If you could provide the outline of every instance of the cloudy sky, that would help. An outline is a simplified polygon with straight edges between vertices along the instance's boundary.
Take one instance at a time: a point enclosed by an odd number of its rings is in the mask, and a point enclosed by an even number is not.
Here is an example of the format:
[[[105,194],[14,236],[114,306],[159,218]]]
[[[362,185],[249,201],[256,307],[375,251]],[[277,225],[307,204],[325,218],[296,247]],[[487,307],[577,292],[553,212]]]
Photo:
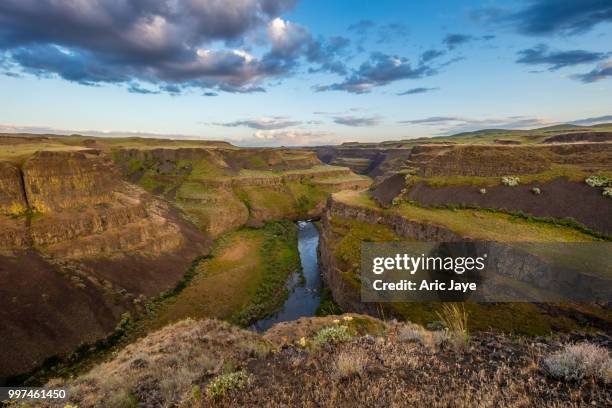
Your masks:
[[[0,1],[0,131],[12,131],[103,134],[110,135],[131,134],[222,139],[244,145],[295,145],[336,143],[346,141],[376,141],[439,135],[490,127],[527,128],[563,122],[586,124],[612,120],[612,4],[611,0],[437,1],[428,2],[329,0],[4,0]]]

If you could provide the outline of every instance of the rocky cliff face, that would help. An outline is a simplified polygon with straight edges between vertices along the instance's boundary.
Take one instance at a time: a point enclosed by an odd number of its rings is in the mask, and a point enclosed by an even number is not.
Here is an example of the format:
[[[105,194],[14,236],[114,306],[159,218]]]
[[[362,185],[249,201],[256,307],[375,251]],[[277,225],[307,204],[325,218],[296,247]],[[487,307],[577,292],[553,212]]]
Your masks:
[[[117,173],[110,160],[96,151],[70,152],[50,152],[42,151],[29,158],[22,167],[23,176],[28,203],[34,211],[44,213],[58,212],[103,205],[112,201],[113,191],[117,188]]]
[[[160,195],[177,205],[202,230],[214,237],[244,225],[260,226],[269,220],[309,218],[320,214],[328,193],[344,189],[368,187],[370,179],[354,175],[350,169],[323,165],[312,151],[292,149],[260,149],[254,148],[230,149],[181,148],[177,149],[119,149],[114,152],[115,163],[122,169],[126,178],[146,188],[155,195]]]
[[[155,198],[142,189],[124,182],[111,160],[97,151],[86,150],[77,152],[38,152],[26,160],[21,167],[0,161],[0,306],[2,322],[0,326],[0,378],[25,371],[43,362],[47,356],[72,350],[80,343],[94,341],[112,330],[124,311],[136,311],[142,308],[146,299],[174,286],[183,275],[194,258],[209,251],[210,241],[166,203]]]
[[[401,148],[365,145],[361,148],[351,147],[322,148],[317,151],[320,156],[332,164],[341,164],[349,167],[358,172],[375,177],[384,177],[403,170],[411,171],[418,175],[426,177],[435,176],[472,176],[493,177],[517,174],[534,174],[550,169],[552,164],[568,164],[586,166],[599,169],[609,169],[607,162],[612,152],[612,143],[575,143],[552,145],[492,145],[433,143],[409,146]]]
[[[459,234],[443,226],[424,222],[413,221],[393,212],[344,202],[331,195],[323,215],[319,249],[321,270],[335,300],[343,310],[370,314],[375,316],[392,315],[403,316],[393,304],[362,303],[359,276],[361,241],[387,241],[400,240],[430,242],[470,242],[481,253],[486,253],[495,261],[487,271],[480,285],[479,298],[500,299],[502,294],[508,295],[504,299],[517,299],[537,301],[559,295],[566,299],[577,299],[582,295],[581,302],[588,302],[594,299],[607,299],[610,295],[610,278],[592,270],[582,271],[573,263],[563,264],[558,262],[558,254],[551,248],[555,256],[546,255],[542,245],[536,249],[524,251],[500,242],[478,241],[469,236]],[[583,248],[594,256],[606,256],[606,242]],[[354,242],[348,242],[346,237],[359,227],[366,231],[361,238],[357,237],[351,238]],[[381,239],[375,231],[380,225],[394,233]],[[607,320],[595,317],[597,326],[608,329],[611,323]]]
[[[6,162],[0,162],[0,214],[9,215],[18,215],[24,211],[27,205],[25,199],[22,177],[19,169],[13,164]]]

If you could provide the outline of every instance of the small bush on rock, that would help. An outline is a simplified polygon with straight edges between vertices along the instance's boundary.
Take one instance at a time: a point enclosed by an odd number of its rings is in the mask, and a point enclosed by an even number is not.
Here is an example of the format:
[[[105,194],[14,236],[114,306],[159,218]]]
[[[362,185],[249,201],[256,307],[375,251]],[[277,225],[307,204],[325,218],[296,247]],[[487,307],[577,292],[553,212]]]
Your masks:
[[[487,192],[486,188],[482,188],[479,190],[480,194],[484,194],[483,195],[487,193]]]
[[[602,193],[604,197],[612,198],[612,187],[605,187]]]
[[[612,184],[612,179],[608,178],[607,176],[599,175],[591,175],[585,179],[585,183],[591,187],[605,187],[610,186],[611,182]]]
[[[315,336],[313,340],[316,345],[320,346],[327,343],[338,343],[347,341],[351,339],[351,336],[349,332],[348,327],[343,325],[335,326],[326,327],[320,330]]]
[[[208,396],[212,399],[217,399],[222,397],[230,391],[243,388],[246,386],[249,380],[249,376],[244,370],[232,373],[219,375],[212,380],[206,387]]]
[[[531,189],[531,192],[535,195],[540,195],[541,193],[541,189],[537,187],[535,187]]]
[[[519,184],[520,180],[518,176],[506,176],[502,177],[501,181],[503,185],[513,187],[513,186],[517,186]]]
[[[554,377],[574,380],[578,380],[586,377],[599,379],[606,383],[612,382],[612,359],[609,352],[604,348],[588,343],[575,344],[567,345],[561,350],[546,357],[543,361],[546,370]]]

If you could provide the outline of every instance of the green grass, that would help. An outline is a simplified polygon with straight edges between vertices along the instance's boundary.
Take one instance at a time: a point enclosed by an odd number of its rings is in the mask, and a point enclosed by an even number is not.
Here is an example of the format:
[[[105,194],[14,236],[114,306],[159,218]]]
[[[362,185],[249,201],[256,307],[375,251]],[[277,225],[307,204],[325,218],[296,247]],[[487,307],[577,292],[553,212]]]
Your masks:
[[[227,234],[218,240],[212,254],[212,258],[200,264],[195,277],[190,285],[178,295],[160,307],[155,318],[149,323],[150,328],[157,328],[188,317],[197,318],[218,318],[245,326],[275,311],[284,301],[287,295],[285,285],[288,275],[300,268],[299,255],[297,249],[297,230],[294,224],[289,222],[275,222],[267,224],[261,229],[246,228]]]
[[[535,304],[523,303],[508,303],[484,304],[466,303],[466,309],[469,315],[469,329],[473,331],[494,330],[509,333],[517,333],[529,335],[545,335],[558,331],[595,330],[587,324],[589,319],[580,316],[588,316],[595,320],[612,321],[612,314],[588,305],[555,305],[555,307],[567,309],[568,313],[549,313],[544,309]],[[343,279],[358,292],[360,288],[360,259],[361,243],[365,241],[392,241],[401,239],[388,227],[380,224],[372,225],[351,219],[334,216],[331,224],[332,240],[331,247]],[[474,229],[488,231],[500,229],[504,238],[507,232],[521,234],[523,238],[516,240],[524,241],[526,237],[548,241],[559,232],[559,228],[545,224],[536,223],[535,232],[531,230],[532,226],[529,222],[505,216],[498,219],[496,214],[492,219],[486,219]],[[394,303],[385,304],[386,315],[398,315],[410,321],[424,325],[440,320],[437,315],[441,310],[442,303],[432,302]],[[473,224],[473,211],[460,211],[444,210],[440,216],[440,210],[426,210],[421,213],[417,212],[418,207],[408,206],[401,211],[410,211],[408,218],[437,222],[452,226],[457,222],[461,228]],[[570,228],[559,227],[567,237],[579,241],[591,241],[595,238],[580,233]],[[374,205],[358,193],[339,193],[340,196],[358,197],[354,202],[364,202],[368,206]]]
[[[570,227],[537,220],[526,220],[509,214],[469,209],[456,209],[424,208],[408,203],[402,203],[387,210],[378,209],[383,213],[390,214],[398,214],[410,220],[442,226],[462,236],[475,239],[505,242],[585,242],[597,240],[597,238]],[[355,205],[371,208],[378,208],[375,202],[364,192],[345,192],[335,194],[336,199]]]
[[[285,222],[268,223],[264,228],[265,237],[259,251],[263,264],[263,272],[256,291],[249,304],[231,317],[230,321],[246,326],[255,321],[271,314],[281,307],[287,296],[286,282],[289,275],[294,272],[301,270],[300,258],[297,248],[297,228],[292,222]]]
[[[343,312],[339,305],[334,301],[333,296],[330,289],[325,285],[320,292],[320,303],[315,313],[316,316],[341,315]]]

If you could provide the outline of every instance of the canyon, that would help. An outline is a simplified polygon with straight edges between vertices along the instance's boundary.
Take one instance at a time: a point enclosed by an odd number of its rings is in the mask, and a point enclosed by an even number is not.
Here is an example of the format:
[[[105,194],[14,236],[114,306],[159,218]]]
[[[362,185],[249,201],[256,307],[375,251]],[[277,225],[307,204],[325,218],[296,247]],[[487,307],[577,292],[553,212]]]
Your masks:
[[[323,165],[313,153],[272,149],[239,149],[230,145],[203,142],[176,148],[171,141],[161,141],[159,148],[150,148],[150,141],[119,140],[105,141],[86,138],[13,136],[1,139],[0,162],[0,306],[2,321],[0,340],[1,378],[22,373],[42,364],[49,358],[67,353],[84,344],[93,344],[113,331],[126,312],[134,316],[142,314],[152,299],[174,288],[196,258],[209,255],[214,238],[243,226],[261,226],[268,221],[311,217],[320,213],[328,192],[346,188],[363,188],[370,184],[367,178],[354,175],[349,169]]]
[[[2,380],[66,357],[74,350],[96,349],[127,320],[140,316],[156,316],[150,326],[142,326],[139,336],[195,312],[193,296],[207,295],[201,318],[218,317],[248,325],[267,316],[274,303],[252,304],[258,285],[282,300],[277,287],[256,279],[240,290],[245,299],[234,299],[215,310],[215,297],[231,296],[223,285],[204,286],[212,270],[228,271],[236,283],[240,273],[261,274],[260,280],[271,278],[269,265],[275,265],[271,244],[279,248],[286,226],[269,226],[281,220],[319,219],[319,264],[332,309],[411,321],[425,325],[435,323],[440,304],[366,303],[360,297],[359,265],[361,242],[410,241],[441,242],[478,241],[590,242],[610,240],[610,199],[584,181],[588,176],[610,177],[612,145],[597,128],[596,138],[579,134],[554,138],[558,133],[464,135],[453,138],[302,148],[239,148],[223,142],[43,135],[3,135],[0,139],[0,291]],[[472,330],[541,335],[553,332],[610,331],[612,317],[606,304],[468,304]],[[550,283],[551,277],[532,267],[530,277]],[[510,176],[521,179],[516,187],[503,185],[502,178]],[[283,265],[283,273],[292,274],[292,261]],[[601,288],[609,288],[609,276],[603,276]],[[171,300],[168,304],[156,302],[158,298]],[[184,299],[178,295],[187,286]]]

